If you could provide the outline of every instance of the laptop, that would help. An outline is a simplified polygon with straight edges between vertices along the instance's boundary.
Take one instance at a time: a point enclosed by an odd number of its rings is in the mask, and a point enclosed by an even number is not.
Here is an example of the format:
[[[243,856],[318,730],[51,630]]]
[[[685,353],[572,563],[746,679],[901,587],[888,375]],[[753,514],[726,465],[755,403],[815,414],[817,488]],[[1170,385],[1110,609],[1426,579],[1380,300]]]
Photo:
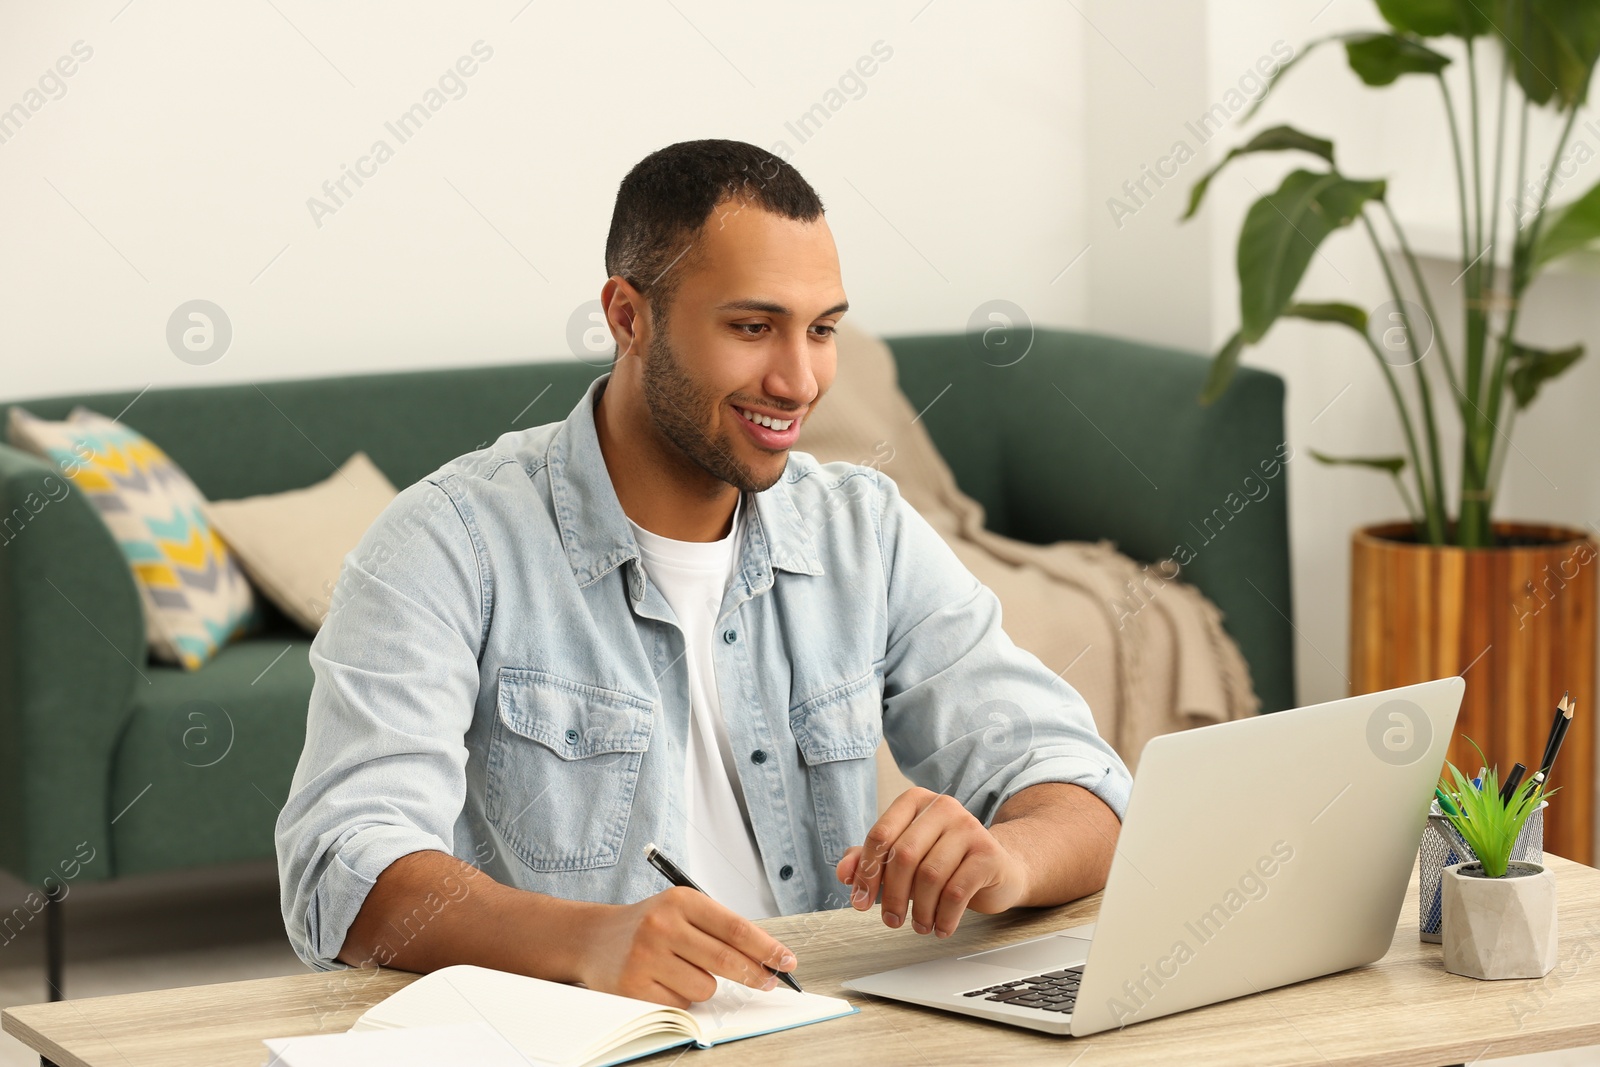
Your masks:
[[[1461,677],[1450,678],[1155,737],[1143,750],[1096,922],[982,951],[936,959],[842,982],[845,989],[1056,1034],[1088,1035],[1375,962],[1390,945],[1466,683]]]

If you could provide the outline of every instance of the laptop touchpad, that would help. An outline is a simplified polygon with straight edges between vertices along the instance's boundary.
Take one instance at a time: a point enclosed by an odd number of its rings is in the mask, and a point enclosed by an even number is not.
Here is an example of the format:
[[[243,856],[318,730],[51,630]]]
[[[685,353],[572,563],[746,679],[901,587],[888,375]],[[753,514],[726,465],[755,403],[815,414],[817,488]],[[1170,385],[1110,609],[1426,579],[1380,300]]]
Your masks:
[[[1039,971],[1077,965],[1087,959],[1091,942],[1086,939],[1061,935],[1052,935],[1016,944],[958,957],[963,961],[1024,970]]]

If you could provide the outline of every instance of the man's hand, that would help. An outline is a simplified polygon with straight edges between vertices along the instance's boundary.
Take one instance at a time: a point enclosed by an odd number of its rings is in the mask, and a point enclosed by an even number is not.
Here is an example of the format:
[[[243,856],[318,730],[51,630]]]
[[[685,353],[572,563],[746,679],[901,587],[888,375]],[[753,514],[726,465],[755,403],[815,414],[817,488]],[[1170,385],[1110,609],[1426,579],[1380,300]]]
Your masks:
[[[381,873],[351,925],[337,958],[355,968],[376,964],[424,973],[466,962],[560,982],[582,982],[590,988],[682,1008],[715,995],[717,974],[756,989],[772,989],[777,981],[761,964],[784,970],[795,968],[794,955],[759,926],[693,889],[674,887],[631,905],[571,901],[502,885],[474,867],[448,854],[427,850],[400,857]]]
[[[589,988],[683,1008],[694,1002],[708,1000],[717,990],[715,974],[763,991],[775,987],[777,980],[762,964],[789,972],[797,964],[793,954],[759,926],[700,892],[686,887],[672,887],[632,905],[600,905],[585,923],[585,948],[578,966],[579,979]]]
[[[916,933],[934,932],[941,938],[952,934],[967,908],[986,914],[1001,913],[1027,897],[1028,869],[974,816],[950,795],[915,786],[898,796],[869,831],[864,845],[851,847],[835,866],[839,881],[853,884],[852,905],[858,910],[868,910],[882,888],[881,914],[886,925],[897,929],[904,921],[908,900],[913,902],[911,916]]]

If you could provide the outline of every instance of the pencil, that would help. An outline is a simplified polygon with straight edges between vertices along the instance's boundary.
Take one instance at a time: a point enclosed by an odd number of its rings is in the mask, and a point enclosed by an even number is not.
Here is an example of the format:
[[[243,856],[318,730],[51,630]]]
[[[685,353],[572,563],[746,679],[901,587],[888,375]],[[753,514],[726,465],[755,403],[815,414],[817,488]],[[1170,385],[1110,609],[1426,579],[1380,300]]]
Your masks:
[[[1564,695],[1562,702],[1562,714],[1557,717],[1539,770],[1531,780],[1531,783],[1542,787],[1548,780],[1557,754],[1564,740],[1576,708],[1576,703]]]

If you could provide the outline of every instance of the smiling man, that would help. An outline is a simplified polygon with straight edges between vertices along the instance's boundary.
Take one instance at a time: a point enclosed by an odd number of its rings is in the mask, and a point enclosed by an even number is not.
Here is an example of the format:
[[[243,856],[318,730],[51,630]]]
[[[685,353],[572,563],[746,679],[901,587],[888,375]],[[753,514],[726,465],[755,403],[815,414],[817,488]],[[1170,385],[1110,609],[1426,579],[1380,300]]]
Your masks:
[[[793,970],[796,956],[750,919],[877,902],[885,924],[948,937],[965,912],[1062,903],[1103,886],[1131,781],[1075,690],[1005,636],[999,605],[880,471],[790,450],[836,376],[835,328],[848,307],[835,246],[817,194],[790,165],[747,143],[708,139],[671,145],[641,160],[620,184],[608,239],[602,303],[618,355],[563,421],[509,433],[402,491],[344,563],[330,613],[310,650],[315,677],[305,747],[277,831],[284,922],[297,953],[316,969],[379,963],[420,971],[471,962],[683,1007],[713,995],[717,977],[771,989],[767,966]],[[877,813],[875,752],[882,740],[915,786]],[[642,853],[654,841],[707,891],[667,887]]]

